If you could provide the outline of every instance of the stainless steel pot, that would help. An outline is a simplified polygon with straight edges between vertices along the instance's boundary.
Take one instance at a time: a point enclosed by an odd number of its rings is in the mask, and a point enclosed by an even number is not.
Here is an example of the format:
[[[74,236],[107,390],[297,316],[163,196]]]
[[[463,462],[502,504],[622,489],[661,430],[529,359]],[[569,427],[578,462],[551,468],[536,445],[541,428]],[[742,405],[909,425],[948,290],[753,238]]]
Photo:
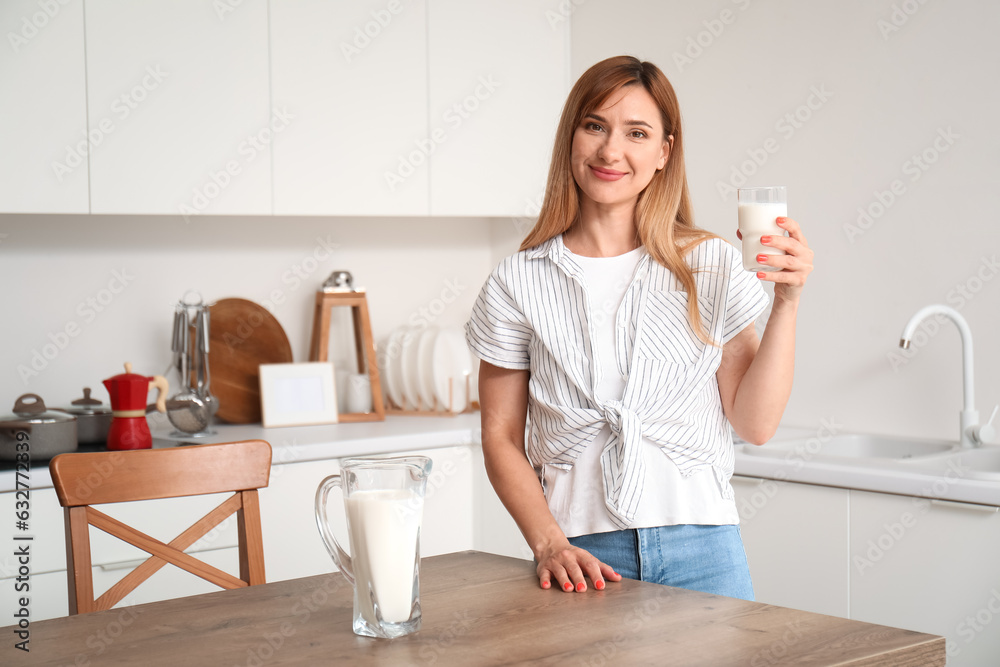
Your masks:
[[[55,409],[75,416],[77,420],[77,439],[80,444],[106,443],[108,432],[112,419],[112,410],[108,407],[104,406],[100,400],[91,398],[91,387],[83,388],[84,397],[73,401],[71,407]]]
[[[55,411],[46,411],[43,400],[38,395],[29,393],[18,397],[14,407],[14,414],[0,419],[0,460],[15,461],[19,453],[27,452],[32,462],[50,459],[57,454],[75,451],[78,447],[77,434],[77,420],[75,416]]]

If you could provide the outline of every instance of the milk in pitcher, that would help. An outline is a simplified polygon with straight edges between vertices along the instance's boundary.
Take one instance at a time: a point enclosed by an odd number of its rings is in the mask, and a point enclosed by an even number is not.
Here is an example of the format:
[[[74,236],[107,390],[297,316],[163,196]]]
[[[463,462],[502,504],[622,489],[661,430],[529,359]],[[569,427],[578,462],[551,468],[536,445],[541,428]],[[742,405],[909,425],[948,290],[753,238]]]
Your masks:
[[[417,565],[419,532],[423,506],[423,497],[411,491],[402,489],[356,490],[345,500],[356,585],[355,593],[363,618],[373,625],[379,625],[375,610],[376,604],[383,621],[391,623],[401,623],[409,620],[413,601],[414,578]]]

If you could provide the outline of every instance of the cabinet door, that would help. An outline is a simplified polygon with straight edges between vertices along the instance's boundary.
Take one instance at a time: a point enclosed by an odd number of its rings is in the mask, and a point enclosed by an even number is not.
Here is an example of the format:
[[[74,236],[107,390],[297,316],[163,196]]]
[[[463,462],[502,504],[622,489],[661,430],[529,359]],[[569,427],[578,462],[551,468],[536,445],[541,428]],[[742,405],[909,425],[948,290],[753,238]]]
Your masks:
[[[849,490],[735,476],[731,480],[741,521],[741,530],[757,601],[782,606],[847,618],[849,614],[847,549],[848,545]]]
[[[474,550],[528,560],[533,559],[533,554],[523,537],[515,522],[497,496],[487,476],[481,446],[475,446],[472,451],[473,455],[473,467],[476,509],[475,509]]]
[[[268,487],[259,491],[264,548],[266,580],[270,582],[290,579],[337,571],[322,541],[317,528],[314,507],[316,490],[325,477],[340,472],[339,462],[330,460],[273,465]],[[333,492],[329,512],[334,533],[348,552],[346,521],[343,511],[337,511],[337,503],[342,503],[341,494]],[[276,450],[276,456],[280,455],[280,450]]]
[[[4,26],[6,46],[0,50],[0,85],[3,91],[0,131],[0,213],[88,213],[88,145],[84,59],[84,24],[82,0],[42,3],[31,0],[6,0],[0,4],[0,25]]]
[[[131,0],[88,0],[86,15],[87,76],[90,131],[104,133],[103,141],[91,151],[91,213],[206,214],[271,214],[271,144],[275,135],[291,129],[295,122],[282,111],[269,109],[267,0],[244,0],[234,3],[175,0],[168,2],[135,2]]]
[[[859,491],[851,491],[851,618],[863,621],[945,636],[949,666],[996,664],[1000,649],[1000,515],[995,507],[949,502],[940,503],[923,499]]]
[[[347,3],[324,0],[282,0],[270,2],[271,50],[271,88],[275,107],[286,109],[295,119],[288,131],[274,137],[274,213],[281,215],[426,215],[428,211],[428,170],[419,148],[427,142],[427,79],[426,8],[423,0],[365,0]],[[412,168],[405,166],[411,157],[422,164]]]
[[[462,0],[428,0],[430,88],[430,136],[434,151],[431,156],[431,214],[455,216],[525,216],[534,211],[544,190],[556,126],[568,91],[569,22],[558,14],[553,3],[536,0],[513,0],[501,3],[479,3]]]

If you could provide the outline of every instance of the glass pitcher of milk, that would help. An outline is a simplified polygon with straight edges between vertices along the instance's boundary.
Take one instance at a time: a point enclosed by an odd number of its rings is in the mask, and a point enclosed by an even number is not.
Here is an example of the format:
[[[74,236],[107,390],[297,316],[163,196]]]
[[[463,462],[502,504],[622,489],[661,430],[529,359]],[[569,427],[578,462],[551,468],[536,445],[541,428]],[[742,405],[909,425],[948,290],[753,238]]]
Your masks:
[[[420,530],[427,479],[432,466],[431,458],[420,456],[387,458],[347,458],[342,461],[340,474],[332,475],[323,480],[317,490],[315,503],[316,519],[320,534],[337,567],[354,588],[353,626],[354,634],[392,639],[418,631],[421,623],[419,596]],[[346,513],[351,555],[342,549],[331,529],[327,508],[329,494],[335,488],[342,488]]]

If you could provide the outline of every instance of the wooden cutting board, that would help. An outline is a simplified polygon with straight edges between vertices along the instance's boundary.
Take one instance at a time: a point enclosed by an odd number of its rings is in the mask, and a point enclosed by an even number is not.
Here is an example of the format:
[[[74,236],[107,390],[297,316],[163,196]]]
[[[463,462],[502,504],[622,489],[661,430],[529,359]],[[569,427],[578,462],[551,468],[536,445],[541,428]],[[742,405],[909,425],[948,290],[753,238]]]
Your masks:
[[[209,307],[209,351],[210,391],[220,401],[216,416],[221,420],[232,423],[255,423],[262,421],[259,375],[259,364],[278,363],[291,363],[293,359],[291,347],[285,332],[275,317],[261,305],[245,299],[227,298],[218,301]]]

